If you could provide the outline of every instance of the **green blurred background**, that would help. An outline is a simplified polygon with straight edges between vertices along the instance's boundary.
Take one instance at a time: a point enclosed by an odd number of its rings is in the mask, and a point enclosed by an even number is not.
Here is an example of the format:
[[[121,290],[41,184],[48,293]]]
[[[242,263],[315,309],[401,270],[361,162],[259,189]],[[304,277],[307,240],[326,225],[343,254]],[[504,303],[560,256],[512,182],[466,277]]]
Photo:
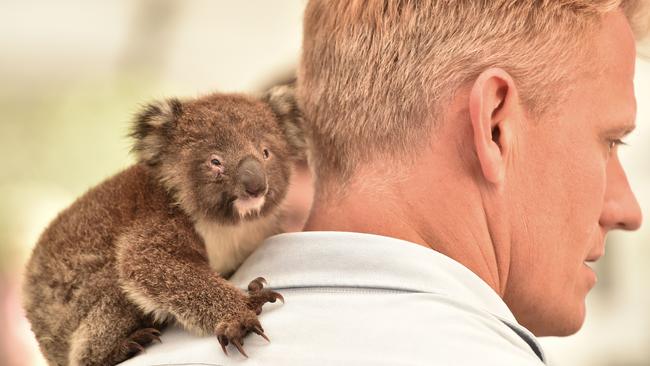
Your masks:
[[[54,216],[88,188],[132,163],[129,153],[130,142],[126,137],[129,118],[142,102],[172,96],[194,96],[214,90],[254,92],[290,73],[297,61],[300,47],[303,0],[191,1],[150,0],[134,1],[61,0],[54,2],[32,0],[16,1],[0,0],[0,155],[5,162],[0,170],[0,323],[0,365],[44,365],[19,304],[19,284],[24,263],[39,234]],[[647,223],[638,233],[612,233],[608,239],[607,254],[598,265],[599,283],[588,299],[588,316],[584,329],[573,337],[542,339],[548,354],[555,365],[650,365],[650,232]],[[637,67],[638,128],[620,153],[646,217],[650,213],[650,63],[640,60]]]

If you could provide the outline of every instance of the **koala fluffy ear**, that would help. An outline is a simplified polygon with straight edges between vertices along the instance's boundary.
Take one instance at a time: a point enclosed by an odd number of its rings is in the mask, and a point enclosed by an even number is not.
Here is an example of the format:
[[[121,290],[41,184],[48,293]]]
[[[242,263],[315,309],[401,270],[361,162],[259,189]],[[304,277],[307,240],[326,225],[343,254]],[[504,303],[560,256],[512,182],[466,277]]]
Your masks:
[[[292,155],[298,160],[306,160],[308,145],[306,137],[303,115],[298,106],[295,94],[295,82],[291,84],[276,86],[267,91],[262,99],[269,104],[277,117],[280,126],[283,131],[292,150]]]
[[[165,101],[150,103],[143,108],[134,118],[130,135],[135,140],[132,150],[137,156],[138,161],[143,162],[151,166],[157,165],[168,142],[172,129],[183,112],[181,103],[176,97]]]

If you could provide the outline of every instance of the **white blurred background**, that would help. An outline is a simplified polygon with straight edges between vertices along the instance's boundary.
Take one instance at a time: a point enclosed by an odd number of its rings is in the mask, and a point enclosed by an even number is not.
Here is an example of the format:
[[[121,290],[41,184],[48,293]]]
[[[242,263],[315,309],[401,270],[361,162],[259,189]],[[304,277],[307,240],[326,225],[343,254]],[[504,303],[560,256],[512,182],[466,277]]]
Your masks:
[[[247,1],[182,0],[100,1],[96,0],[20,1],[0,0],[0,154],[4,163],[0,173],[0,325],[0,365],[44,365],[32,334],[19,306],[19,283],[24,263],[39,234],[54,216],[88,188],[132,163],[127,136],[128,121],[140,103],[167,96],[193,96],[214,90],[251,92],[256,91],[290,74],[297,62],[300,49],[303,0]],[[576,335],[566,338],[546,338],[542,340],[553,366],[650,365],[650,226],[647,222],[639,232],[609,234],[606,256],[598,263],[599,282],[588,298],[588,314],[584,328]],[[623,163],[646,216],[650,214],[650,62],[638,61],[637,69],[638,128],[621,150]]]

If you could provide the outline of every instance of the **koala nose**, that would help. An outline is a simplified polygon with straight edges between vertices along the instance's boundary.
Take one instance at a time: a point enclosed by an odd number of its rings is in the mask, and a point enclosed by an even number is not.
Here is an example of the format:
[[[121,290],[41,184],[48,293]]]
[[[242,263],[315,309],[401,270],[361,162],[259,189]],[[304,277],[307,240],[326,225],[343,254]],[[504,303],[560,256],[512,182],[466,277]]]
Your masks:
[[[239,181],[243,187],[244,191],[250,196],[255,198],[261,196],[266,190],[266,176],[263,168],[260,162],[254,158],[250,157],[244,159],[240,164],[238,171],[238,175]]]
[[[258,181],[252,181],[250,182],[244,182],[245,189],[246,193],[252,197],[257,197],[261,196],[264,192],[266,188],[266,186],[263,182],[261,183]]]

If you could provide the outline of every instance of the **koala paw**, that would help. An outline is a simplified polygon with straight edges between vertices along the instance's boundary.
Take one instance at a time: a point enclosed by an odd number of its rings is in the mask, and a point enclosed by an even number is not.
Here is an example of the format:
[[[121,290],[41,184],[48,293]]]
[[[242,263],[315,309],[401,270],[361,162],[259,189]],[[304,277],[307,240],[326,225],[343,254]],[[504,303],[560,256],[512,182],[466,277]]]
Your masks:
[[[259,277],[248,284],[248,295],[246,298],[248,309],[242,313],[234,316],[227,320],[221,321],[216,328],[216,335],[219,342],[224,353],[227,354],[226,346],[231,343],[235,346],[242,355],[248,357],[243,348],[243,338],[250,332],[256,333],[268,341],[270,341],[266,335],[257,317],[261,312],[263,305],[268,302],[274,302],[279,299],[284,303],[284,298],[279,293],[263,288],[266,283],[265,278]]]
[[[161,341],[159,337],[161,333],[158,329],[152,328],[144,328],[135,331],[125,339],[123,341],[120,348],[119,347],[119,352],[123,354],[124,358],[129,358],[135,356],[135,355],[144,351],[144,346],[145,346],[155,341],[160,343]]]
[[[258,334],[269,341],[268,337],[265,335],[260,323],[255,314],[251,311],[249,313],[231,320],[225,320],[219,323],[216,330],[216,335],[219,342],[224,353],[227,355],[226,347],[230,342],[238,349],[240,353],[246,357],[248,357],[243,348],[243,339],[250,331]]]

